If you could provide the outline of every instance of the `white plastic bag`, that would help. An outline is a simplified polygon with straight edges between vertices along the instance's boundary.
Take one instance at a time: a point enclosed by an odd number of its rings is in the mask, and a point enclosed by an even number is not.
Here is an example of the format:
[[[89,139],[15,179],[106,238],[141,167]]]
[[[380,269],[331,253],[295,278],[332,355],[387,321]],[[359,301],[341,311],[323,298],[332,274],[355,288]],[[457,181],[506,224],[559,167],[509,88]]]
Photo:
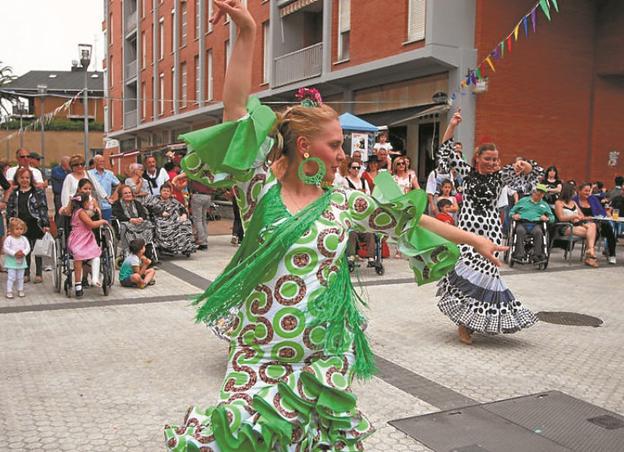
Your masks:
[[[53,236],[47,231],[42,238],[36,241],[33,250],[33,255],[37,257],[52,257],[55,244]]]

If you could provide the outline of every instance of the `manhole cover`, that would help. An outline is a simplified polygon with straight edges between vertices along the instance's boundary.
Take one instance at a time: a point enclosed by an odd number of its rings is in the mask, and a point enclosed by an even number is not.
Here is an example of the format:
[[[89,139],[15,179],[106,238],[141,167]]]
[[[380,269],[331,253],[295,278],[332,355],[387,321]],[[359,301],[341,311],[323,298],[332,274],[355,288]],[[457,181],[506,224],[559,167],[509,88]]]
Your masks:
[[[598,327],[603,324],[602,320],[596,317],[572,312],[538,312],[536,317],[541,321],[553,324],[573,326],[585,326]]]
[[[613,416],[609,415],[604,415],[596,417],[590,418],[589,417],[588,421],[593,423],[608,430],[612,430],[617,429],[624,427],[624,421],[621,420]]]

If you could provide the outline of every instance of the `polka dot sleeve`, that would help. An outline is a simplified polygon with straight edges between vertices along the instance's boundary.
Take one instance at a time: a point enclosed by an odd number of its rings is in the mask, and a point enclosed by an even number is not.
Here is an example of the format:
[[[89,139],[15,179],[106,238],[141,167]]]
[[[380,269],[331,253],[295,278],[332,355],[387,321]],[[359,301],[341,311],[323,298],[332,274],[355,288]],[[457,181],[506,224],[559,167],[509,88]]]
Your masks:
[[[437,154],[438,164],[438,172],[445,174],[449,174],[454,168],[460,176],[464,177],[468,175],[473,168],[454,152],[454,140],[450,139],[443,143],[440,147]]]

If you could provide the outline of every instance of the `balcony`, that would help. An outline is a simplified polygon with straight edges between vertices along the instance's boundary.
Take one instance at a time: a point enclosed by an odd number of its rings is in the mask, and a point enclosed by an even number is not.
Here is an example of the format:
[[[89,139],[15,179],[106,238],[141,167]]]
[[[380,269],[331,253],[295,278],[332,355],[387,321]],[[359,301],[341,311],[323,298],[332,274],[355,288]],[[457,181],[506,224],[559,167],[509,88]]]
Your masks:
[[[125,21],[125,33],[127,34],[133,32],[137,27],[137,12],[135,9],[135,11],[127,15]]]
[[[322,66],[323,44],[319,43],[310,46],[275,58],[275,62],[273,80],[273,86],[277,87],[318,76],[322,74]]]
[[[133,79],[137,77],[137,62],[138,61],[134,60],[127,64],[126,63],[126,67],[125,78],[126,82]]]
[[[124,129],[129,129],[133,128],[137,126],[137,111],[136,109],[134,110],[130,110],[125,112],[124,117]]]

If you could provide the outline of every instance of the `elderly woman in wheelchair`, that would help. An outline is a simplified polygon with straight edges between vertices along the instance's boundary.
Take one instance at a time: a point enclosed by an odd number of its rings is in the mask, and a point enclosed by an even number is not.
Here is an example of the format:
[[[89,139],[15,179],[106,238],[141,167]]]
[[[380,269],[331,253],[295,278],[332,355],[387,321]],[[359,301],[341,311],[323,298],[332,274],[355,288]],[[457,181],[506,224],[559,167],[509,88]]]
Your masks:
[[[120,185],[118,189],[119,199],[113,204],[112,208],[113,224],[117,227],[117,231],[122,252],[122,258],[128,254],[130,241],[139,238],[143,239],[148,246],[148,253],[151,260],[156,263],[155,248],[153,243],[154,235],[154,224],[150,219],[149,212],[140,202],[135,199],[132,189],[126,185]]]
[[[511,261],[515,261],[521,263],[528,263],[527,251],[532,251],[530,260],[535,264],[541,264],[547,262],[548,242],[546,238],[548,229],[547,224],[554,222],[555,217],[550,207],[543,199],[547,189],[546,185],[538,184],[532,190],[531,195],[523,198],[518,201],[510,211],[511,218],[513,219],[511,238],[512,252]],[[530,237],[533,240],[526,240]]]

